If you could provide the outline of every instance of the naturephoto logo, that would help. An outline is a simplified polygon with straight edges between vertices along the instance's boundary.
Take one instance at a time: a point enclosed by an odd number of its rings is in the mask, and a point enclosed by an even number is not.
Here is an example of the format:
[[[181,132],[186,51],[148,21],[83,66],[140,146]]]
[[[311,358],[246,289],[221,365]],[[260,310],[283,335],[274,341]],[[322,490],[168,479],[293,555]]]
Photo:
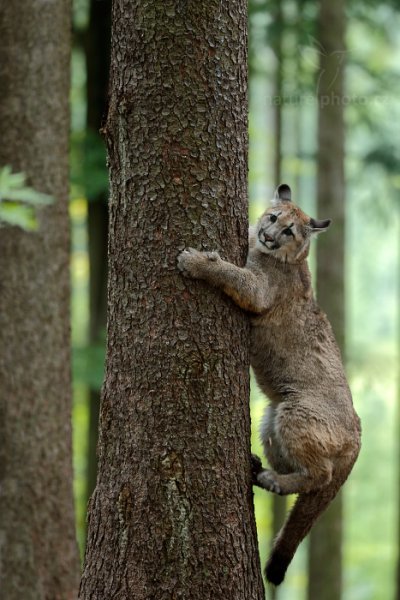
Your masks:
[[[330,105],[365,105],[371,103],[383,103],[387,100],[386,96],[349,94],[343,92],[338,89],[345,65],[348,60],[349,51],[341,50],[327,51],[320,42],[309,35],[309,44],[305,46],[299,46],[298,51],[302,61],[315,76],[315,82],[312,92],[295,91],[289,94],[275,95],[268,98],[270,105],[313,105],[318,104],[322,107]]]
[[[313,69],[317,75],[315,94],[318,97],[327,92],[330,93],[335,90],[335,85],[339,78],[343,69],[347,52],[344,50],[336,50],[332,52],[327,52],[321,43],[310,36],[309,40],[310,44],[307,46],[300,46],[299,50],[302,57]]]

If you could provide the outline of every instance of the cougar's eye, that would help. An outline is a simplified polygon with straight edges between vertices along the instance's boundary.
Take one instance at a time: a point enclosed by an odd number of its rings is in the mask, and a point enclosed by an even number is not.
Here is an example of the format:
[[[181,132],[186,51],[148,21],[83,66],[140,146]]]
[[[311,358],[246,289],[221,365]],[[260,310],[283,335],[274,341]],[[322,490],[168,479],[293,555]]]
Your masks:
[[[292,232],[291,228],[286,228],[281,232],[284,234],[289,236],[291,236],[289,235],[294,236],[293,231]]]
[[[273,214],[271,214],[270,217],[270,221],[273,223],[277,221],[277,216]]]

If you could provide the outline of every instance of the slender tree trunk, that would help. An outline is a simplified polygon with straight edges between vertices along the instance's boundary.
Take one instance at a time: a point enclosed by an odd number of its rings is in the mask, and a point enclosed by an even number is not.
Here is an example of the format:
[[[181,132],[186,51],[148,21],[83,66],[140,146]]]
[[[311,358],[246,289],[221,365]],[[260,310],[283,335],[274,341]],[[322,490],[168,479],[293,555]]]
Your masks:
[[[88,228],[89,250],[90,276],[89,296],[90,300],[90,313],[89,344],[94,345],[99,345],[103,343],[104,336],[103,334],[106,327],[107,269],[108,208],[105,198],[100,198],[88,202]],[[87,460],[86,496],[88,501],[95,488],[97,473],[97,450],[100,402],[100,390],[93,387],[89,391],[89,414]]]
[[[107,103],[110,54],[111,24],[111,3],[94,0],[90,0],[89,26],[85,36],[85,45],[87,80],[87,129],[92,140],[96,135],[100,136],[99,130],[104,117]],[[107,278],[108,194],[104,193],[89,199],[88,212],[89,259],[90,267],[90,320],[89,341],[91,345],[101,343],[106,326]],[[95,487],[97,472],[97,460],[96,451],[97,447],[100,398],[100,390],[91,388],[89,399],[89,418],[87,486],[87,499],[89,499]]]
[[[317,186],[318,213],[321,218],[333,218],[334,228],[331,233],[322,236],[318,243],[317,266],[317,294],[319,303],[326,312],[332,324],[338,342],[343,354],[345,349],[345,304],[344,281],[345,214],[344,165],[344,108],[343,99],[345,35],[345,1],[341,0],[333,4],[327,0],[321,0],[318,38],[322,48],[318,86],[319,111],[318,134],[318,163]],[[315,526],[310,535],[308,600],[337,600],[341,597],[342,579],[342,498],[340,493],[331,506]]]
[[[303,126],[304,114],[303,97],[304,93],[303,70],[303,64],[301,52],[300,50],[303,44],[304,32],[304,7],[306,0],[297,0],[295,28],[296,44],[295,55],[293,58],[295,68],[297,88],[296,92],[298,96],[298,104],[296,107],[296,120],[293,133],[294,141],[294,154],[299,166],[296,170],[294,185],[297,198],[304,198],[304,192],[302,188],[304,173],[302,165],[304,158],[304,138]]]
[[[397,517],[397,550],[396,571],[395,575],[396,579],[395,600],[400,600],[400,508],[398,508]],[[397,390],[397,427],[400,428],[400,377],[398,377]],[[400,349],[400,306],[399,302],[397,307],[398,313],[397,336],[398,334],[398,353]],[[399,235],[397,246],[397,257],[398,267],[400,267],[400,237]],[[400,472],[399,470],[398,489],[398,497],[400,500]],[[399,464],[400,462],[400,444],[398,440],[398,449],[397,451]],[[398,299],[400,299],[400,278],[398,281]],[[399,499],[398,502],[400,504]]]
[[[176,269],[177,254],[187,245],[216,249],[243,265],[247,248],[247,199],[246,4],[241,0],[224,3],[214,0],[185,4],[162,0],[151,2],[121,0],[113,4],[113,36],[110,109],[105,130],[109,153],[111,190],[109,256],[108,332],[107,363],[100,422],[98,479],[89,510],[89,533],[80,597],[93,600],[113,597],[143,599],[263,599],[250,483],[249,436],[248,322],[233,304],[199,282],[184,280]]]
[[[75,533],[72,491],[69,299],[68,143],[69,131],[70,4],[67,0],[3,2],[0,7],[0,128],[1,134],[0,165],[9,164],[16,171],[24,171],[34,189],[53,195],[55,203],[39,211],[39,228],[37,232],[27,233],[15,227],[2,228],[0,234],[0,588],[3,600],[72,600],[76,598],[79,567]]]

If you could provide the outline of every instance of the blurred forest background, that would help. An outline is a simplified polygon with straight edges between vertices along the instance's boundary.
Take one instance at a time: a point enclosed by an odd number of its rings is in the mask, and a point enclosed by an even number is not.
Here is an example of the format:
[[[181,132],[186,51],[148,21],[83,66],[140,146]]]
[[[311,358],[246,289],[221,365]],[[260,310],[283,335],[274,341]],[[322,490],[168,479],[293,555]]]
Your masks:
[[[397,3],[349,0],[346,9],[346,50],[337,55],[338,65],[345,61],[345,92],[343,97],[345,118],[345,312],[346,364],[356,407],[363,423],[363,449],[343,495],[343,600],[379,600],[400,597],[397,588],[398,521],[399,505],[399,364],[400,328],[398,323],[400,246],[399,224],[400,164],[399,146],[400,132],[400,7]],[[109,2],[97,0],[74,0],[74,34],[71,101],[72,119],[71,169],[72,275],[72,322],[74,401],[73,415],[76,518],[81,553],[84,547],[86,502],[94,484],[96,431],[100,387],[102,382],[105,340],[106,245],[108,180],[104,144],[98,132],[105,107],[108,66]],[[249,0],[249,172],[250,222],[254,222],[264,209],[279,179],[292,185],[295,202],[314,217],[329,218],[331,214],[318,214],[316,199],[317,161],[318,84],[320,76],[320,54],[326,52],[318,38],[318,3],[305,0]],[[283,600],[306,598],[307,581],[307,540],[301,547],[277,597]],[[272,534],[272,497],[256,489],[255,498],[261,561],[265,562]],[[265,402],[253,384],[251,404],[254,452],[262,454],[257,431]],[[315,271],[315,251],[310,261]],[[335,222],[329,234],[335,237]]]

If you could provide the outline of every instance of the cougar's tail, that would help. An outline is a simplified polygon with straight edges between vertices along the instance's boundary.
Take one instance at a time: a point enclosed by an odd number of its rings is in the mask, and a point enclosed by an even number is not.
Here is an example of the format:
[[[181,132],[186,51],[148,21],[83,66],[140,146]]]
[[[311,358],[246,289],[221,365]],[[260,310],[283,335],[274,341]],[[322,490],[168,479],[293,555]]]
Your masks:
[[[284,579],[286,571],[300,543],[306,536],[317,519],[328,506],[335,496],[347,477],[348,472],[346,476],[340,479],[335,479],[327,486],[314,492],[300,494],[285,523],[274,542],[271,554],[266,566],[265,572],[267,580],[274,585],[279,585]]]

